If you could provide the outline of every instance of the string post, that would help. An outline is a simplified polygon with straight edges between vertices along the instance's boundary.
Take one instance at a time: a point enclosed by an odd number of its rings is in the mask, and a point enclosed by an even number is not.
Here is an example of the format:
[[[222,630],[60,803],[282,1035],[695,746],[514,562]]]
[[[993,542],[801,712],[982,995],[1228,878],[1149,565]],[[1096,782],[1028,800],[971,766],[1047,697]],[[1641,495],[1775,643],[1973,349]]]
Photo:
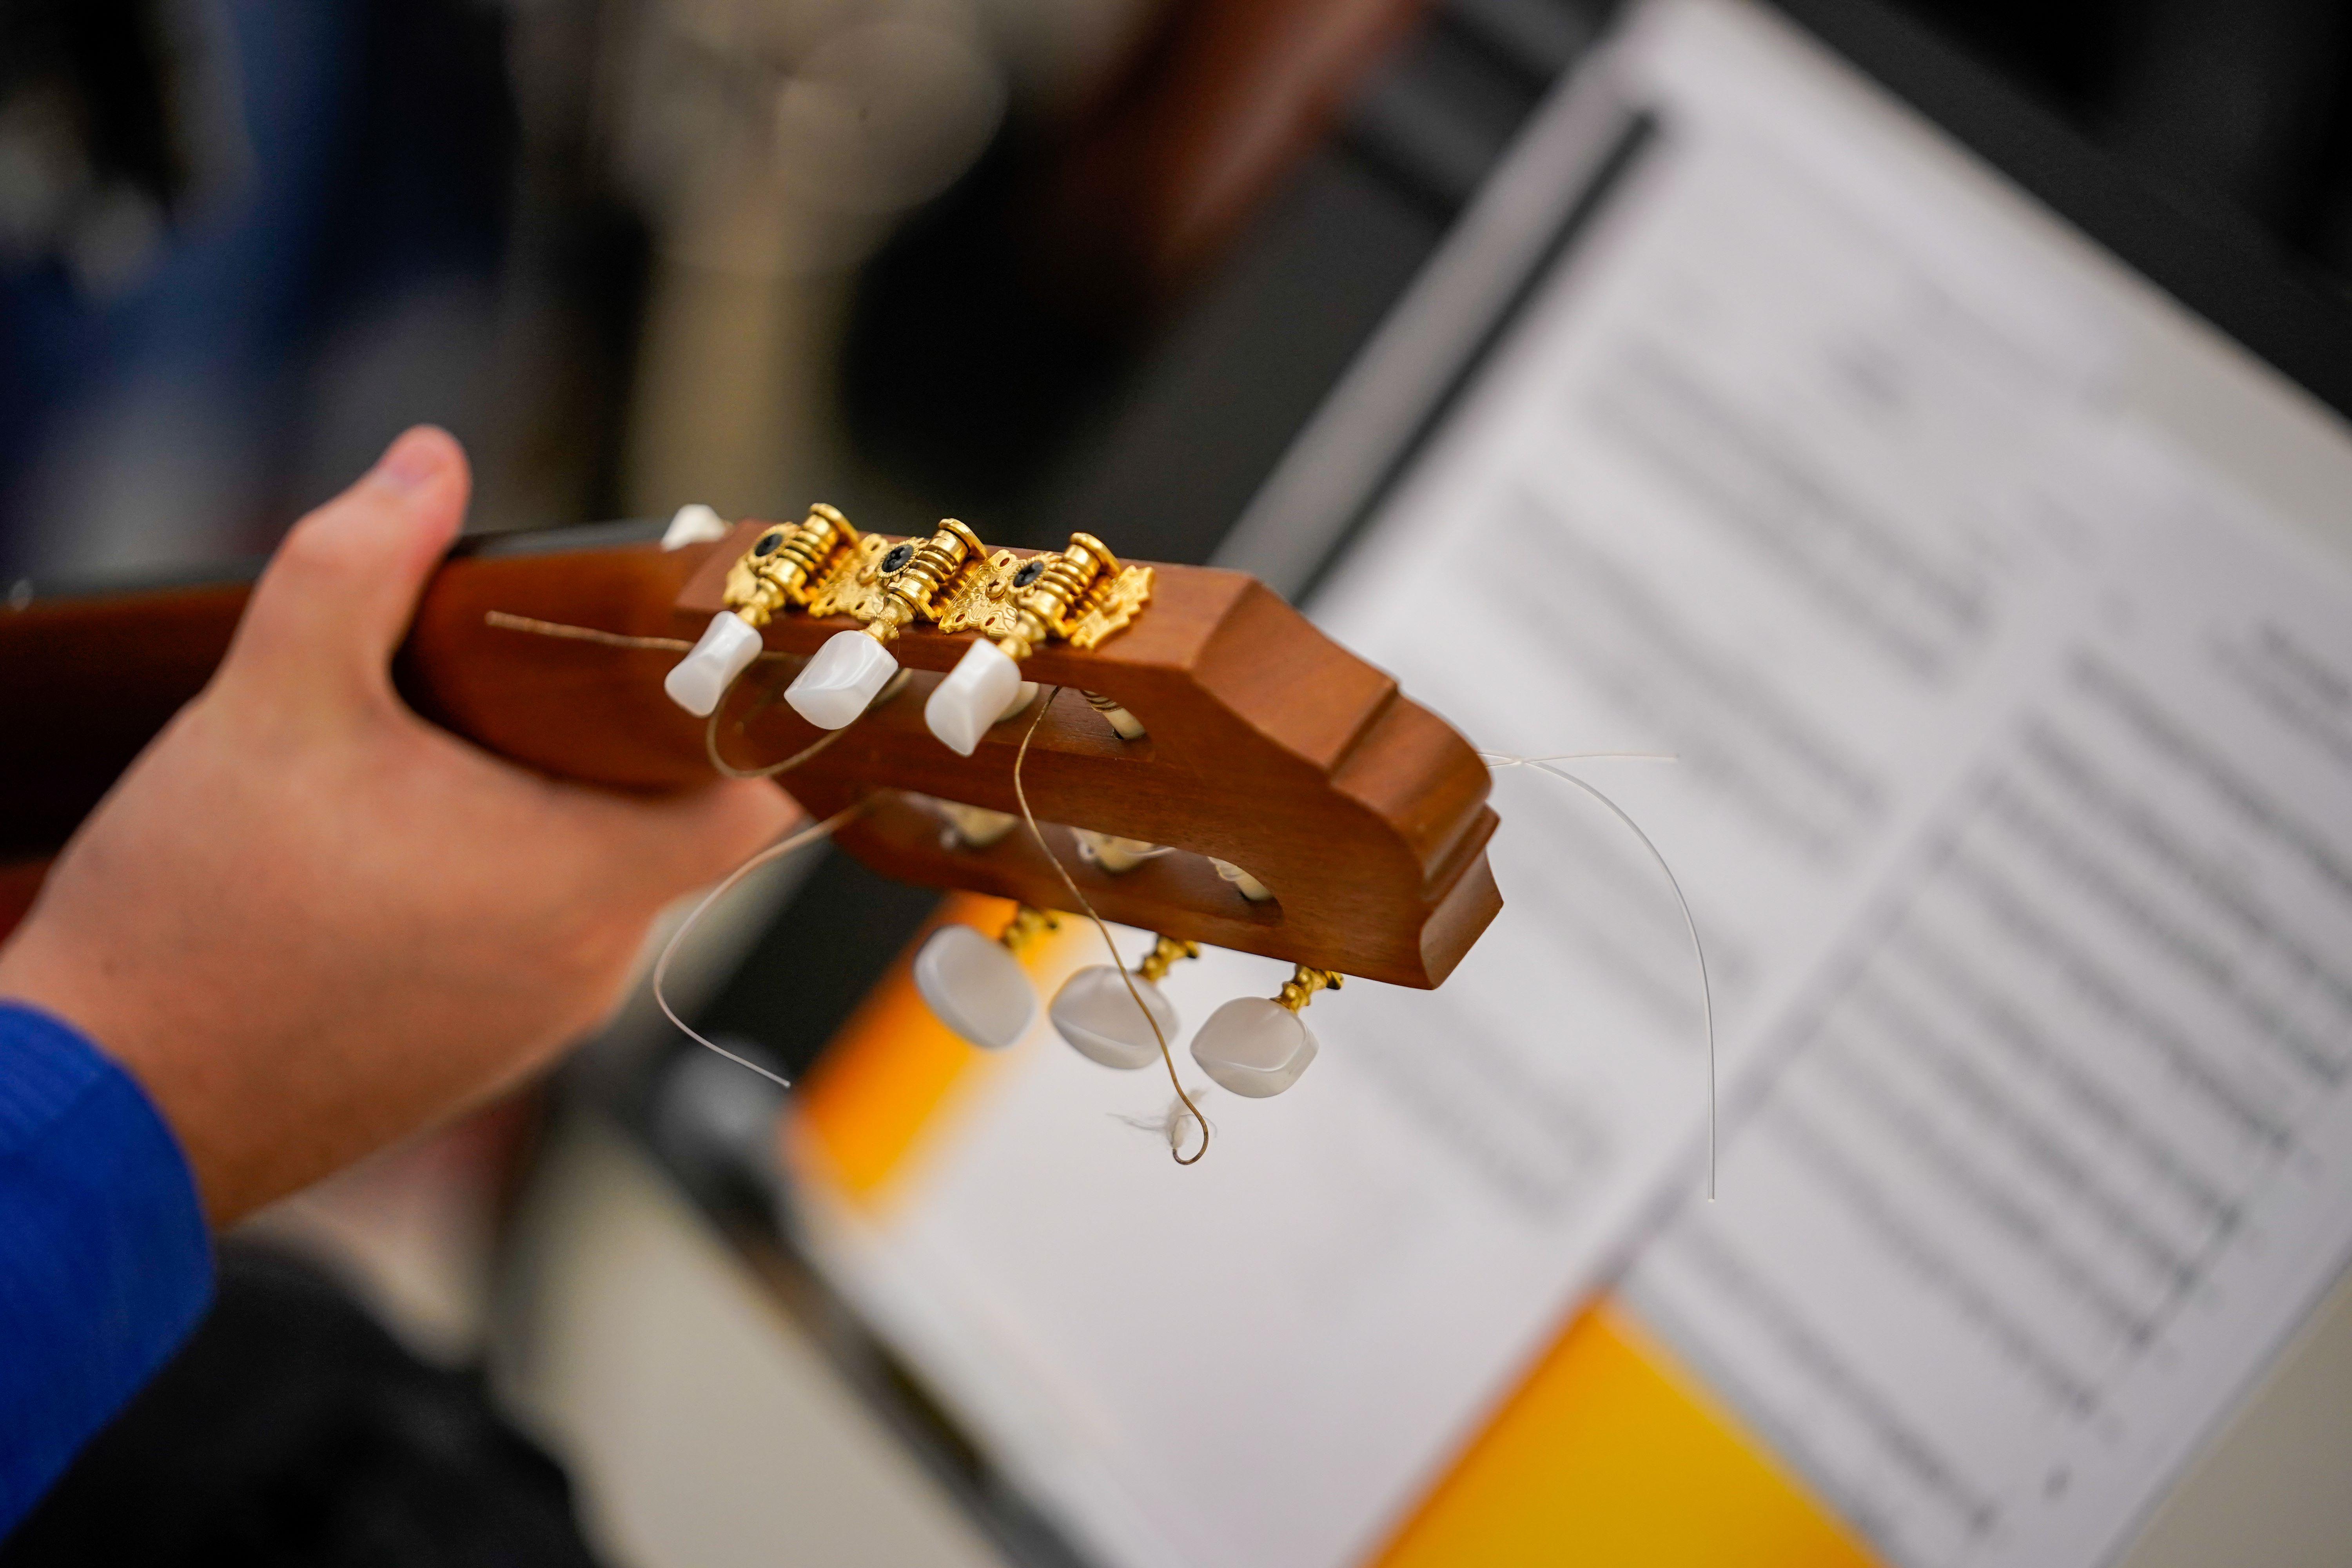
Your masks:
[[[1294,978],[1284,983],[1273,1002],[1295,1015],[1304,1009],[1318,991],[1326,989],[1337,990],[1342,987],[1344,977],[1337,973],[1304,964],[1296,965]]]
[[[1101,714],[1123,741],[1132,742],[1145,738],[1147,730],[1129,710],[1114,699],[1095,691],[1082,691],[1081,695],[1089,706]]]
[[[1018,955],[1032,946],[1044,936],[1059,929],[1060,918],[1056,913],[1026,904],[1020,904],[996,939],[1007,952]]]
[[[1173,964],[1183,960],[1199,958],[1202,949],[1200,942],[1180,940],[1160,933],[1149,954],[1136,966],[1135,973],[1141,979],[1155,984],[1163,979]]]

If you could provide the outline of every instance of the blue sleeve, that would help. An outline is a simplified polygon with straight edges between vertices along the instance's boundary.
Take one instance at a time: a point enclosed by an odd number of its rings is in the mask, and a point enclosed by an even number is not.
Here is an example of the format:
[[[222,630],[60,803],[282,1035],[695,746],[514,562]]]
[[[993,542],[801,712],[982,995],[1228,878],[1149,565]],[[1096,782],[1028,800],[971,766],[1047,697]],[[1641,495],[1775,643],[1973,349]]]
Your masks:
[[[173,1134],[135,1080],[78,1032],[39,1011],[0,1002],[0,1535],[15,1528],[91,1436],[136,1393],[193,1329],[207,1306],[213,1276],[209,1237],[191,1172]]]

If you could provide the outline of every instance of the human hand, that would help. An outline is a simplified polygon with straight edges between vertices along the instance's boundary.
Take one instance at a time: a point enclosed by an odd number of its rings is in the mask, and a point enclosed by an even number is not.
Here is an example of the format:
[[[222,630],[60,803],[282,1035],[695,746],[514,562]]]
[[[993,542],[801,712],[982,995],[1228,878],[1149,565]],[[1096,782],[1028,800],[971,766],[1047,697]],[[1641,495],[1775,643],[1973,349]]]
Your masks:
[[[779,833],[793,811],[772,784],[735,781],[662,798],[633,797],[549,779],[497,760],[411,713],[394,691],[388,668],[425,582],[460,528],[470,485],[464,453],[446,432],[420,426],[398,439],[367,477],[294,526],[257,584],[221,669],[120,780],[57,860],[36,906],[0,953],[0,991],[70,1021],[136,1075],[183,1143],[212,1220],[223,1225],[405,1133],[506,1089],[595,1025],[616,1003],[653,915],[673,898],[717,878]]]

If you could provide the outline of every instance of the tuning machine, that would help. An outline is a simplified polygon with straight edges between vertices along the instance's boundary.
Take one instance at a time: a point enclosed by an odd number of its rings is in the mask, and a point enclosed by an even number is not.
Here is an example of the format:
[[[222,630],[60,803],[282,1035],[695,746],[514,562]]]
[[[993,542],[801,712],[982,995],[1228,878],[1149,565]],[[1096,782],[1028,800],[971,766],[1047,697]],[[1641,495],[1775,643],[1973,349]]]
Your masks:
[[[759,630],[783,609],[805,606],[861,544],[860,535],[838,510],[820,501],[799,523],[777,523],[763,531],[730,570],[723,595],[728,607],[715,616],[696,645],[665,678],[665,689],[675,702],[698,717],[709,717],[737,677],[759,656],[762,644]],[[705,531],[716,516],[688,519],[688,512],[708,513],[709,508],[683,509],[672,528]]]
[[[938,739],[960,754],[970,756],[987,730],[1024,704],[1020,663],[1043,643],[1061,639],[1078,648],[1092,648],[1128,626],[1150,599],[1154,574],[1149,566],[1124,566],[1098,539],[1079,531],[1060,553],[1021,559],[1001,552],[978,592],[940,617],[941,629],[951,631],[972,626],[984,631],[928,700],[925,722]],[[1144,729],[1120,704],[1089,693],[1090,700],[1126,739],[1140,739]]]
[[[848,613],[865,624],[829,639],[786,689],[786,701],[807,721],[824,729],[840,729],[856,719],[898,668],[886,645],[911,623],[936,620],[987,566],[987,549],[970,527],[950,517],[926,541],[907,540],[885,547],[878,539],[866,544],[864,567],[827,602],[812,604],[812,614]],[[1017,679],[987,718],[992,724],[1019,692]]]
[[[1244,997],[1227,1002],[1208,1017],[1190,1047],[1196,1063],[1221,1087],[1244,1097],[1266,1099],[1294,1085],[1318,1054],[1318,1043],[1299,1015],[1318,990],[1340,988],[1343,979],[1338,973],[1300,964],[1274,998]]]

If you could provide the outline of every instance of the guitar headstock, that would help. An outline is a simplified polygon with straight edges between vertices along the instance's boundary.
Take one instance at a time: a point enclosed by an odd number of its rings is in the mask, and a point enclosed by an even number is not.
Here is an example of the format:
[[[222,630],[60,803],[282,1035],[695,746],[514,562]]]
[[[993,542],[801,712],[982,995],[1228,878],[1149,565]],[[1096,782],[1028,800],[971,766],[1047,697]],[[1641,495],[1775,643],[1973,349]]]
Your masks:
[[[1297,1013],[1317,991],[1351,975],[1424,989],[1441,984],[1500,910],[1485,848],[1496,827],[1486,766],[1461,736],[1251,578],[1227,570],[1124,563],[1086,534],[1060,552],[992,551],[952,521],[921,540],[861,534],[828,508],[797,523],[722,525],[703,508],[701,539],[618,543],[622,524],[466,544],[440,568],[422,597],[395,670],[415,709],[495,753],[560,777],[626,789],[667,790],[800,758],[780,781],[815,816],[836,816],[841,846],[877,871],[906,881],[1008,897],[1025,909],[1003,931],[941,933],[916,959],[917,978],[943,1016],[978,996],[1005,1004],[955,1026],[969,1038],[999,1044],[1034,1021],[1037,998],[1009,955],[1050,911],[1087,908],[1156,935],[1154,951],[1132,968],[1084,971],[1054,999],[1054,1024],[1082,1052],[1117,1067],[1160,1059],[1169,1028],[1153,982],[1196,943],[1266,955],[1298,966],[1279,996],[1228,1003],[1193,1040],[1194,1059],[1234,1093],[1272,1094],[1294,1079],[1316,1048]],[[243,584],[37,601],[0,615],[0,715],[11,734],[34,738],[0,765],[0,859],[51,850],[216,664],[244,606]],[[1017,821],[1016,757],[1020,778],[1040,833]]]
[[[898,626],[886,647],[908,677],[781,781],[815,815],[866,804],[835,836],[845,849],[881,874],[920,884],[992,893],[1050,910],[1071,902],[1059,873],[1013,816],[1014,756],[1028,735],[1023,780],[1030,806],[1055,853],[1104,918],[1181,940],[1258,953],[1320,970],[1419,987],[1439,984],[1501,907],[1484,851],[1495,826],[1486,768],[1463,738],[1248,575],[1208,567],[1118,566],[1109,588],[1148,573],[1149,598],[1123,606],[1114,636],[1037,641],[1019,662],[1018,677],[1040,688],[958,753],[926,723],[933,695],[980,639],[1014,626],[1008,602],[1024,568],[1067,553],[996,551],[976,557],[945,614]],[[744,768],[797,754],[826,735],[783,699],[804,666],[765,660],[742,670],[717,709],[715,738],[730,763]],[[771,614],[758,631],[765,651],[808,658],[861,624],[856,573],[919,541],[862,535],[845,577],[806,607]],[[778,525],[746,521],[708,550],[675,601],[678,620],[695,630],[746,598],[745,562]]]

